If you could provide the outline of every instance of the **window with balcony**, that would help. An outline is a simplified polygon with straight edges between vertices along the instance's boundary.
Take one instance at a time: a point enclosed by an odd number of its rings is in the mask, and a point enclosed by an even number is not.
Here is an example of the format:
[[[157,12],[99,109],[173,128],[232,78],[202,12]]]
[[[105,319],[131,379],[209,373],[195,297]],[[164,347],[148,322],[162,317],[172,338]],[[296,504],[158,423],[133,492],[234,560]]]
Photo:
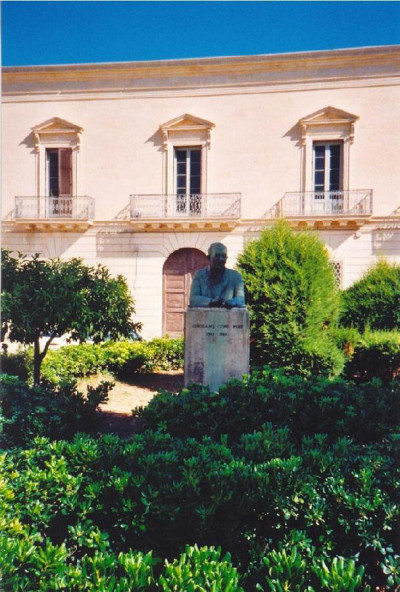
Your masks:
[[[72,181],[72,148],[47,148],[46,153],[46,195],[48,198],[48,212],[50,217],[71,217],[73,212]]]
[[[52,148],[46,150],[47,184],[47,190],[48,196],[56,197],[63,196],[72,196],[72,148]]]
[[[88,221],[93,219],[94,213],[94,201],[91,197],[82,195],[80,190],[82,181],[80,155],[82,128],[58,117],[54,117],[32,128],[32,133],[35,140],[35,161],[31,164],[36,167],[36,186],[32,188],[30,194],[15,197],[15,218],[19,220],[51,220],[52,224],[60,222],[65,218],[70,218]]]
[[[298,121],[301,133],[302,160],[301,183],[301,191],[307,191],[322,192],[344,190],[349,190],[350,148],[354,140],[354,126],[359,117],[332,107],[328,107]]]
[[[343,208],[343,183],[342,172],[343,174],[342,157],[343,146],[342,142],[313,142],[313,190],[316,209],[320,206],[324,211],[341,211]]]
[[[201,214],[201,207],[202,203],[201,196],[201,160],[202,152],[201,147],[186,148],[182,147],[174,149],[174,171],[176,202],[177,214],[185,213],[191,215]]]
[[[201,214],[202,209],[203,195],[207,195],[208,175],[208,154],[211,143],[211,131],[214,127],[213,123],[188,114],[184,114],[159,126],[163,137],[164,162],[163,191],[165,195],[173,196],[174,208],[175,213],[185,215],[192,215]]]
[[[299,120],[298,124],[301,138],[301,164],[300,191],[288,191],[279,204],[280,215],[287,216],[313,216],[360,215],[367,216],[372,213],[372,189],[350,188],[350,166],[351,146],[354,140],[355,126],[358,116],[332,107],[327,107]]]

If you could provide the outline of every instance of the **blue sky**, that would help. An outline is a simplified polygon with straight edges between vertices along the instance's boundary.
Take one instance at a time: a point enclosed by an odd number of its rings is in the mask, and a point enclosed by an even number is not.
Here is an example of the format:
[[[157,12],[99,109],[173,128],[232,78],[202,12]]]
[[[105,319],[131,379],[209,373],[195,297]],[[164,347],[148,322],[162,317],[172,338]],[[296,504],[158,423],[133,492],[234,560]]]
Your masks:
[[[283,1],[224,1],[193,2],[185,1],[127,1],[123,2],[93,1],[18,1],[2,0],[1,5],[2,27],[2,65],[8,66],[144,60],[277,53],[382,45],[400,44],[400,2],[375,1],[365,2],[327,1],[323,2]]]

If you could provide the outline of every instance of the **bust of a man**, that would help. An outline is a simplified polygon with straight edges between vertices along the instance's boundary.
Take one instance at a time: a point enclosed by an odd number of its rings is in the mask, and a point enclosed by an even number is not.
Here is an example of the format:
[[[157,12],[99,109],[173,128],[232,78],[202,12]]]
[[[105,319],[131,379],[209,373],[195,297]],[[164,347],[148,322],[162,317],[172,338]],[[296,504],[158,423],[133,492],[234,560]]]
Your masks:
[[[221,243],[214,243],[209,246],[208,252],[209,266],[196,272],[193,279],[190,296],[189,307],[221,307],[226,308],[245,307],[244,287],[242,278],[239,272],[225,268],[227,257],[227,248]]]

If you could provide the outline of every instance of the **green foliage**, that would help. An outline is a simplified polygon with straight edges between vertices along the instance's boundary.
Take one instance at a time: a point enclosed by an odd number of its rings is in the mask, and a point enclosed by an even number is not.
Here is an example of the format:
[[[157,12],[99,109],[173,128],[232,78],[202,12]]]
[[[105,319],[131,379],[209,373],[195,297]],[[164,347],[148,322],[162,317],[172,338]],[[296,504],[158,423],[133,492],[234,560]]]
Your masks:
[[[355,345],[349,360],[346,365],[344,374],[347,378],[352,379],[358,382],[367,382],[375,377],[379,378],[386,384],[400,376],[400,331],[372,331],[368,329],[359,338]]]
[[[33,363],[33,352],[31,348],[25,349],[21,349],[13,354],[3,350],[0,354],[0,371],[5,374],[16,376],[25,382],[32,375]]]
[[[56,351],[49,352],[43,363],[42,372],[45,379],[54,383],[75,378],[79,378],[100,372],[107,371],[122,379],[127,379],[137,372],[150,372],[156,370],[164,370],[177,369],[183,367],[183,339],[175,339],[159,338],[148,342],[108,341],[102,344],[83,344],[76,346],[66,346]]]
[[[293,374],[312,375],[337,375],[341,371],[344,361],[343,354],[337,347],[331,333],[337,323],[339,308],[339,296],[335,284],[333,271],[324,245],[317,237],[310,234],[293,232],[286,222],[278,222],[272,229],[265,229],[261,234],[260,238],[249,243],[238,260],[238,266],[243,276],[246,289],[246,300],[250,311],[252,340],[251,353],[253,364],[260,366],[267,364],[276,367],[282,367]]]
[[[184,553],[180,556],[179,560],[175,559],[171,564],[167,560],[164,574],[160,575],[159,584],[159,589],[165,592],[180,592],[184,590],[187,592],[243,592],[243,588],[239,586],[239,575],[236,569],[231,565],[231,556],[228,554],[221,558],[221,549],[216,549],[213,547],[204,547],[200,548],[187,546]]]
[[[363,332],[366,327],[379,330],[391,330],[400,328],[400,265],[392,264],[382,260],[367,271],[363,277],[342,293],[342,306],[341,323],[346,326],[352,326]]]
[[[268,590],[279,590],[290,580],[293,590],[325,589],[323,582],[335,582],[336,590],[364,589],[367,583],[382,587],[398,578],[398,558],[394,547],[399,526],[399,467],[392,456],[389,441],[378,445],[357,445],[349,439],[341,439],[330,444],[326,436],[305,437],[300,444],[292,441],[289,430],[271,426],[260,432],[243,433],[238,443],[230,445],[224,437],[218,442],[207,438],[178,440],[165,433],[146,432],[125,442],[109,435],[96,440],[85,436],[76,437],[72,442],[37,439],[31,449],[10,451],[0,456],[0,569],[7,589],[22,590],[24,579],[39,583],[32,589],[43,590],[57,589],[51,578],[64,577],[73,590],[69,578],[75,577],[79,585],[85,576],[94,588],[110,590],[126,577],[126,565],[115,559],[135,548],[168,559],[154,589],[164,590],[213,590],[207,585],[213,572],[220,590],[253,590],[257,582]],[[133,553],[130,560],[144,587],[156,574],[150,570],[153,563]],[[187,543],[193,546],[197,539],[200,548],[180,553]],[[238,574],[232,566],[227,549],[238,567]],[[225,549],[223,557],[215,547]],[[338,555],[347,558],[342,565]],[[268,587],[268,577],[275,587]]]
[[[398,384],[383,386],[380,381],[357,385],[340,380],[332,381],[317,377],[306,380],[299,377],[286,376],[281,372],[264,367],[263,371],[254,372],[245,382],[233,381],[221,387],[218,393],[210,393],[207,388],[195,385],[179,394],[164,392],[158,393],[146,407],[135,410],[135,414],[145,420],[149,428],[156,429],[163,427],[176,437],[193,437],[200,438],[205,434],[217,439],[225,433],[233,440],[241,436],[245,425],[247,431],[258,430],[268,423],[289,428],[293,437],[299,442],[304,435],[314,436],[319,433],[328,434],[330,439],[347,436],[361,442],[377,441],[397,430],[400,407],[400,388]]]
[[[35,436],[46,436],[57,439],[72,437],[77,431],[87,431],[94,428],[95,424],[97,406],[108,399],[108,394],[113,384],[109,382],[103,382],[96,388],[88,386],[86,396],[78,392],[75,384],[66,384],[57,388],[48,384],[30,388],[23,382],[12,376],[2,375],[0,401],[0,446],[21,446],[30,445]]]
[[[148,359],[146,367],[151,370],[157,369],[166,371],[173,370],[177,370],[183,368],[184,360],[184,342],[183,338],[176,338],[174,339],[166,337],[162,338],[156,338],[146,343]]]
[[[124,277],[112,278],[105,266],[87,267],[79,258],[66,261],[58,259],[40,259],[38,254],[29,259],[20,253],[14,260],[9,251],[2,251],[2,271],[3,275],[2,294],[2,333],[7,332],[8,340],[34,345],[34,381],[37,385],[40,380],[40,367],[43,359],[53,338],[69,333],[73,340],[85,341],[89,336],[96,342],[104,340],[107,335],[116,338],[129,335],[131,330],[139,327],[130,320],[135,308]],[[46,335],[50,335],[45,345],[40,351],[40,338]]]
[[[18,394],[16,388],[27,388],[14,378],[9,378],[7,403],[12,411],[14,399],[21,400],[21,409],[2,444],[5,450],[0,455],[0,577],[6,590],[98,590],[126,592],[130,590],[194,590],[321,592],[325,590],[367,592],[368,587],[393,590],[399,585],[400,471],[398,460],[398,423],[399,385],[384,386],[379,382],[360,384],[285,376],[282,372],[265,369],[246,382],[233,381],[214,394],[198,386],[177,395],[161,392],[149,407],[147,431],[124,441],[112,435],[95,438],[79,434],[72,441],[38,438],[26,449],[11,449],[14,430],[20,440],[38,416],[40,429],[53,425],[52,438],[61,435],[51,415],[59,411],[60,400],[50,395],[57,403],[47,415],[40,408],[46,405],[39,396],[29,407],[34,390]],[[23,410],[31,419],[24,424]],[[72,417],[66,413],[61,423]]]
[[[368,592],[371,588],[363,586],[364,567],[362,566],[356,569],[354,560],[346,560],[342,557],[336,558],[335,556],[329,568],[323,560],[318,565],[313,568],[320,581],[322,590],[327,590],[330,592],[354,592],[358,590]]]

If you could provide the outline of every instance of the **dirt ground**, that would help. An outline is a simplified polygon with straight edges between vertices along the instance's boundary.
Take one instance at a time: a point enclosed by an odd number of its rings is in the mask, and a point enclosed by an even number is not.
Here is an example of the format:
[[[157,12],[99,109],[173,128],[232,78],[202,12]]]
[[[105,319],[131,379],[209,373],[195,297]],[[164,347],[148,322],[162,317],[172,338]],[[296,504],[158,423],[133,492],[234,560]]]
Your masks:
[[[123,382],[106,375],[98,375],[84,380],[78,385],[82,387],[86,385],[96,386],[101,380],[111,380],[116,384],[110,392],[108,402],[100,406],[99,431],[105,433],[115,433],[121,437],[125,438],[143,429],[143,424],[136,418],[132,417],[132,410],[137,407],[146,405],[159,390],[166,390],[174,392],[180,391],[183,386],[183,370],[134,375],[130,382]]]

